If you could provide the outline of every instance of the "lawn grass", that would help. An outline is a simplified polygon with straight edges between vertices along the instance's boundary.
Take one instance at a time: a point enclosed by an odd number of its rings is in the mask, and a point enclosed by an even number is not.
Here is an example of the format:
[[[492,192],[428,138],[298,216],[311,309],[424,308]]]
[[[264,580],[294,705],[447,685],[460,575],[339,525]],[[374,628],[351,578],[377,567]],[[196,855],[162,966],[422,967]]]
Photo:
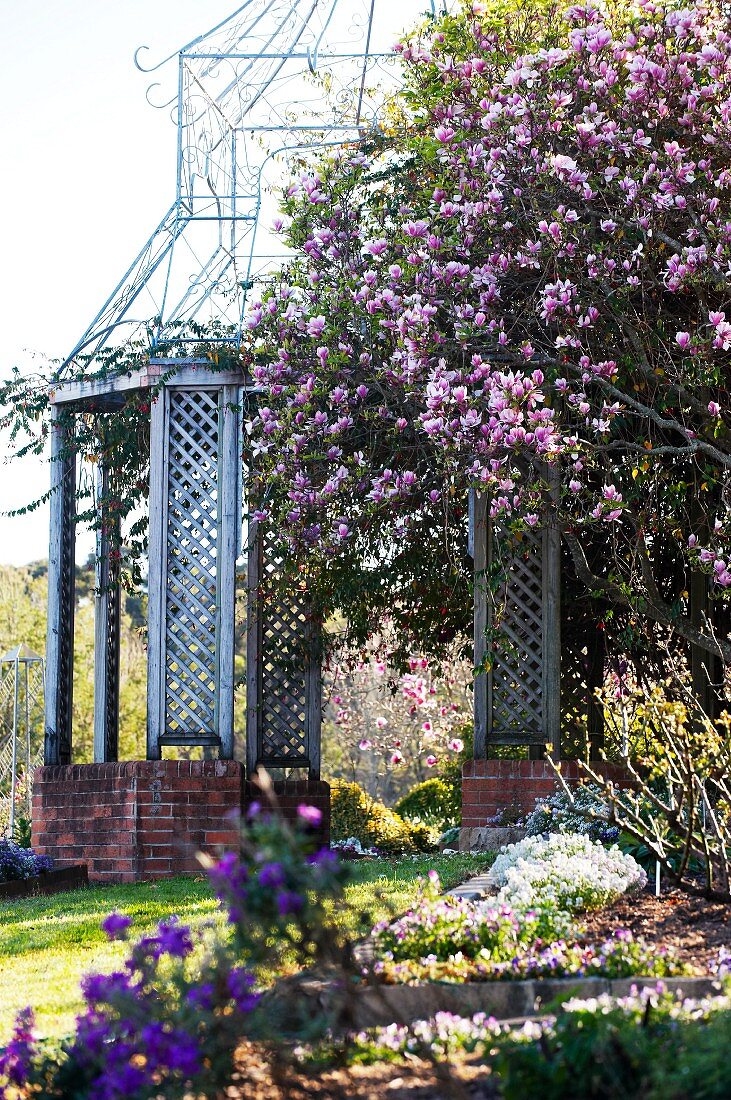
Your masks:
[[[113,909],[133,917],[132,936],[151,932],[160,920],[176,914],[192,926],[214,918],[224,920],[206,878],[181,877],[158,882],[113,886],[94,886],[49,897],[15,900],[0,904],[0,1042],[7,1039],[17,1010],[29,1004],[35,1008],[39,1034],[60,1037],[70,1033],[81,1003],[78,987],[81,976],[90,971],[107,971],[119,966],[127,951],[124,943],[110,943],[100,929],[102,918]],[[347,889],[347,905],[339,910],[339,922],[354,935],[361,934],[364,926],[357,914],[367,913],[371,923],[406,910],[415,896],[416,879],[434,868],[447,888],[479,872],[491,859],[484,855],[435,855],[389,861],[361,861],[352,866],[354,881]]]

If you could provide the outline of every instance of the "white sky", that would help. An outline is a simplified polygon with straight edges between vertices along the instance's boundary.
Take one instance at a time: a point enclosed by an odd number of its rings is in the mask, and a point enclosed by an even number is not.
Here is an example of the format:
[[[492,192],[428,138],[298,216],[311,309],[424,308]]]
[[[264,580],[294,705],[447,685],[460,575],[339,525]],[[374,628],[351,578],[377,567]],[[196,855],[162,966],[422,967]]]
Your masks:
[[[2,262],[0,268],[0,377],[7,377],[13,364],[32,372],[33,352],[59,359],[69,352],[175,198],[175,129],[167,112],[154,110],[144,98],[151,79],[134,68],[133,53],[140,44],[151,47],[144,60],[160,60],[234,10],[236,0],[0,0],[3,36],[0,51],[0,146],[3,162],[0,184]],[[47,556],[47,512],[45,507],[30,516],[0,520],[0,563],[20,564]],[[7,464],[8,440],[0,439],[0,512],[23,505],[46,489],[49,468],[38,460]],[[161,75],[167,89],[175,78],[175,63]],[[88,540],[79,546],[81,556],[91,548]]]
[[[0,379],[8,376],[13,365],[31,373],[45,358],[63,359],[77,342],[175,198],[175,129],[168,110],[155,110],[144,98],[150,81],[161,80],[164,88],[153,91],[154,102],[164,102],[176,92],[176,60],[158,73],[146,76],[133,66],[133,53],[141,44],[151,48],[140,60],[150,67],[232,13],[243,0],[63,0],[0,0],[3,37],[0,49],[0,145],[5,165],[0,177],[2,263],[0,269]],[[29,516],[0,519],[0,564],[21,564],[48,556],[48,509],[43,506]],[[0,513],[25,505],[47,490],[49,466],[36,458],[8,464],[9,441],[0,435]],[[380,6],[378,30],[390,46],[399,31],[428,6],[420,0],[400,0]],[[77,559],[85,558],[93,546],[88,536],[79,532]]]

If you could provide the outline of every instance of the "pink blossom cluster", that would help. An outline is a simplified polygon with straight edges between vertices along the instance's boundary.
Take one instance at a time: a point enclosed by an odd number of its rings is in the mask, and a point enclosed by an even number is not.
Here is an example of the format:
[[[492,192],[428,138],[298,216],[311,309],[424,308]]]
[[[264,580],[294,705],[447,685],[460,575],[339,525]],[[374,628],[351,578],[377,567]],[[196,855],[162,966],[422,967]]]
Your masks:
[[[421,763],[429,770],[436,766],[444,756],[462,753],[464,741],[454,733],[455,728],[467,720],[468,714],[462,700],[455,702],[455,682],[448,675],[436,676],[424,656],[409,658],[409,671],[397,677],[394,690],[389,690],[387,662],[381,657],[359,662],[350,674],[338,667],[333,676],[333,692],[331,696],[335,723],[343,730],[355,737],[360,753],[370,753],[390,768],[398,768],[405,764]],[[367,698],[373,678],[382,682],[376,698]]]
[[[702,570],[710,575],[715,583],[723,588],[731,587],[731,548],[726,550],[700,546],[696,535],[690,535],[688,541],[688,547],[691,558]],[[720,521],[716,527],[720,532],[721,526]]]

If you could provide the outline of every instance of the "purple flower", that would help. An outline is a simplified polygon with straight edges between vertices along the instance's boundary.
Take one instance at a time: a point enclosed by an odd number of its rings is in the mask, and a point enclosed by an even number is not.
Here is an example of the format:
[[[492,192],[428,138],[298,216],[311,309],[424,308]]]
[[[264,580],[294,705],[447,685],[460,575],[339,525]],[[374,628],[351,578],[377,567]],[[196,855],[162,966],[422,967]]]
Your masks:
[[[125,939],[127,930],[130,926],[132,922],[132,917],[116,912],[112,912],[103,921],[101,927],[110,940]]]
[[[107,1004],[121,994],[131,992],[130,978],[129,974],[118,971],[107,974],[90,973],[83,976],[80,983],[83,997],[90,1006]]]
[[[198,1008],[204,1011],[211,1011],[215,1003],[215,989],[213,983],[209,982],[205,982],[192,988],[186,993],[185,999],[193,1007]]]
[[[298,912],[304,907],[304,900],[301,895],[291,891],[280,891],[277,896],[277,906],[280,916],[284,916]]]
[[[179,918],[175,916],[168,920],[159,922],[157,940],[159,954],[166,954],[176,957],[183,958],[190,954],[193,949],[190,927],[179,923]]]
[[[285,878],[284,870],[281,864],[277,862],[273,862],[263,866],[259,872],[258,877],[258,883],[261,887],[275,889],[283,885]]]
[[[35,1053],[34,1012],[29,1006],[18,1013],[16,1017],[11,1040],[4,1049],[0,1050],[0,1077],[5,1076],[9,1083],[20,1088],[26,1084],[29,1078]],[[2,1096],[6,1095],[3,1089]]]
[[[317,852],[307,857],[307,862],[312,865],[320,868],[333,871],[337,870],[340,864],[338,853],[328,848],[322,848]]]
[[[300,805],[297,810],[298,818],[305,824],[312,827],[318,827],[322,821],[322,811],[315,806],[307,805]]]
[[[253,975],[240,966],[232,969],[227,978],[227,987],[229,994],[240,1012],[249,1012],[255,1007],[260,999],[260,994],[252,992],[255,980]]]

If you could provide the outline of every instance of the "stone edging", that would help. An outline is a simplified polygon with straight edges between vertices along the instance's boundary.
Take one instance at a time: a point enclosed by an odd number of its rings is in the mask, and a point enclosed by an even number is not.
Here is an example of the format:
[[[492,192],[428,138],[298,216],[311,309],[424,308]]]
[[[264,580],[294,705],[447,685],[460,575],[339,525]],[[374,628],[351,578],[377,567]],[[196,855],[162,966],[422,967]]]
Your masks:
[[[627,979],[575,978],[544,980],[466,982],[462,983],[430,982],[415,984],[364,986],[356,991],[353,1004],[354,1025],[357,1029],[394,1024],[409,1024],[416,1020],[432,1017],[439,1012],[449,1012],[461,1016],[469,1016],[482,1012],[501,1020],[530,1017],[545,1013],[547,1006],[558,997],[575,996],[583,999],[608,994],[613,997],[628,996],[632,989],[657,988],[659,979],[636,977]],[[667,991],[695,998],[707,997],[719,993],[719,986],[711,978],[697,977],[662,978],[661,983]]]

